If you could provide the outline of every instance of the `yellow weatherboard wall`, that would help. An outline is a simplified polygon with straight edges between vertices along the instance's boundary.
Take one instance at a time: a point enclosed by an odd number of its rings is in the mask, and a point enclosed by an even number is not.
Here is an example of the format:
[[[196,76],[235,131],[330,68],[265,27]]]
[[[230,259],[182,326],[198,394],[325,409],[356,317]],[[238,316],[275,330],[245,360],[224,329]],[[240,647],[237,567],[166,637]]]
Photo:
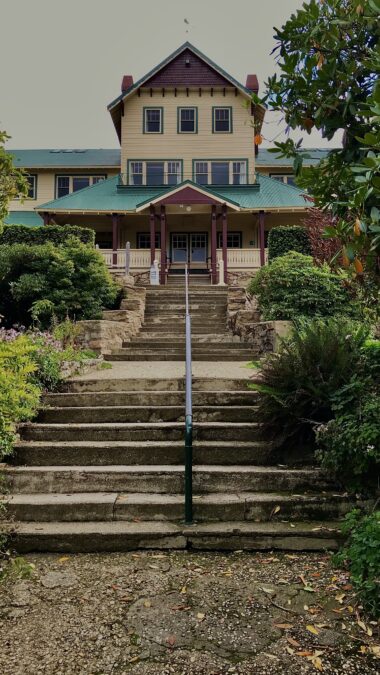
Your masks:
[[[173,90],[165,90],[165,96],[162,95],[162,90],[152,90],[152,97],[149,90],[141,89],[141,95],[134,94],[125,100],[122,121],[121,154],[121,171],[127,174],[127,161],[135,159],[174,159],[183,160],[184,179],[192,179],[192,160],[197,159],[248,159],[248,174],[252,183],[254,171],[254,140],[253,117],[244,97],[240,93],[236,96],[234,91],[226,89],[225,97],[222,90],[214,90],[212,97],[210,90],[203,89],[201,97],[198,90],[189,90],[188,97],[185,90],[177,90],[176,97]],[[177,133],[177,107],[196,107],[198,111],[198,133]],[[232,133],[213,133],[212,128],[212,107],[232,107]],[[143,108],[156,106],[163,109],[163,133],[143,133]]]

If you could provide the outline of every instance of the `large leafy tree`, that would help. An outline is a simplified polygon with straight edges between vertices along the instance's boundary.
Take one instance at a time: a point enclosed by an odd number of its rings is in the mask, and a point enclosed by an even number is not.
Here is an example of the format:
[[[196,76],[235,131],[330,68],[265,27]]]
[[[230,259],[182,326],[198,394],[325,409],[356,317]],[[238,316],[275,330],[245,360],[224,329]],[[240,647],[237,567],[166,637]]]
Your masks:
[[[28,192],[28,183],[23,171],[14,166],[12,155],[5,150],[5,143],[10,138],[5,131],[0,131],[0,227],[2,219],[7,215],[9,202],[16,197],[22,198],[27,196]]]
[[[380,0],[309,0],[279,29],[275,29],[276,45],[274,51],[281,73],[268,79],[264,102],[277,111],[281,111],[289,129],[300,129],[310,134],[312,129],[318,129],[324,138],[332,140],[339,131],[343,136],[342,147],[331,151],[326,159],[311,167],[304,167],[304,159],[313,156],[302,148],[302,141],[296,143],[291,139],[276,143],[273,150],[284,156],[293,158],[298,183],[312,194],[316,206],[328,212],[334,220],[334,226],[327,228],[326,234],[340,239],[343,264],[361,275],[364,269],[379,276],[380,236],[380,86],[378,76],[380,69],[379,37],[380,33]]]

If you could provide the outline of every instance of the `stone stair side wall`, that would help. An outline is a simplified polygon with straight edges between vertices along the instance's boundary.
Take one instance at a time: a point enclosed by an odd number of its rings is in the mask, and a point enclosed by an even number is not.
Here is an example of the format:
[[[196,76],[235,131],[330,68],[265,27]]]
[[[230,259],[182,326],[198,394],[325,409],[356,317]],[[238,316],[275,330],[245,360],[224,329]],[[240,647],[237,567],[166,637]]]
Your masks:
[[[228,327],[236,338],[241,341],[248,342],[254,345],[254,350],[260,355],[271,352],[277,352],[281,337],[288,336],[291,326],[291,322],[287,321],[261,321],[261,317],[256,298],[247,293],[246,286],[232,285],[228,287],[228,304],[227,317]]]
[[[135,288],[133,276],[125,275],[118,278],[119,283],[123,286],[126,296],[121,302],[120,309],[116,310],[107,310],[103,312],[102,319],[81,321],[77,324],[80,330],[77,340],[79,345],[92,350],[100,354],[108,354],[115,349],[120,349],[125,341],[128,341],[140,331],[144,318],[145,313],[146,291],[144,287]]]

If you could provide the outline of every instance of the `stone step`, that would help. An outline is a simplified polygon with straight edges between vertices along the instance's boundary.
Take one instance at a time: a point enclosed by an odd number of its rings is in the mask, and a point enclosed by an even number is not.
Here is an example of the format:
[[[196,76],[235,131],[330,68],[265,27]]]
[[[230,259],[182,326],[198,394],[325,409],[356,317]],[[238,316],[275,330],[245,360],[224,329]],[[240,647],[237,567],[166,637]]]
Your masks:
[[[25,440],[66,441],[109,441],[140,440],[145,441],[164,440],[168,441],[182,440],[184,436],[184,424],[173,422],[156,422],[152,423],[108,423],[98,424],[94,423],[60,424],[50,424],[28,423],[19,425],[20,437]],[[250,441],[259,440],[260,434],[260,426],[254,422],[237,423],[229,422],[198,422],[193,429],[194,440],[229,440]]]
[[[185,333],[185,323],[178,323],[172,326],[168,326],[167,324],[160,324],[156,323],[151,325],[149,324],[144,325],[138,335],[142,338],[146,335],[161,334],[169,339],[177,335],[183,336]],[[192,341],[197,335],[214,336],[215,334],[215,330],[217,330],[216,336],[228,336],[228,340],[232,338],[232,334],[228,329],[226,325],[221,326],[213,324],[212,326],[205,324],[195,326],[191,324]]]
[[[3,500],[8,518],[18,521],[40,522],[131,521],[169,521],[180,522],[184,520],[184,494],[132,493],[89,493],[61,494],[57,493],[17,494],[7,497]],[[322,520],[338,520],[354,507],[362,508],[366,505],[353,497],[334,493],[287,495],[272,493],[233,493],[218,493],[193,496],[193,516],[195,522],[238,521],[277,522],[285,520],[296,521],[303,518],[309,521]],[[278,513],[273,512],[278,508]]]
[[[175,337],[169,333],[157,333],[153,332],[140,332],[138,336],[132,338],[128,341],[123,342],[123,346],[135,345],[137,344],[142,345],[157,344],[157,346],[166,346],[169,344],[172,346],[181,346],[185,345],[185,334],[177,333]],[[237,339],[233,340],[230,333],[225,332],[222,334],[206,334],[192,335],[192,346],[213,344],[213,345],[221,343],[230,345],[241,344],[247,346],[251,346],[251,343],[242,343]]]
[[[144,465],[122,465],[88,466],[70,465],[46,466],[4,466],[3,471],[6,483],[12,493],[58,493],[103,492],[184,494],[184,465]],[[334,488],[331,480],[318,469],[304,468],[291,469],[267,466],[252,466],[232,465],[228,466],[210,465],[193,465],[193,484],[194,494],[203,494],[219,492],[237,493],[244,492],[297,492],[326,490]]]
[[[12,542],[20,553],[44,551],[49,552],[91,552],[124,551],[144,549],[237,550],[260,550],[315,551],[336,550],[342,539],[339,522],[306,523],[298,521],[295,527],[291,527],[295,523],[256,523],[235,521],[222,523],[208,523],[189,526],[183,526],[168,522],[150,521],[134,523],[121,521],[111,522],[79,522],[19,523]]]
[[[115,441],[111,442],[101,441],[63,441],[18,441],[11,459],[12,464],[37,466],[66,465],[127,465],[184,464],[185,458],[184,439],[177,441]],[[254,441],[195,441],[193,445],[193,460],[195,464],[208,465],[235,465],[237,461],[242,465],[270,465],[274,463],[272,447],[268,442]]]
[[[185,422],[185,406],[165,405],[158,405],[152,406],[143,405],[139,406],[111,406],[70,407],[55,407],[39,411],[37,422],[68,424],[84,423],[99,424],[105,423],[156,422]],[[250,422],[257,421],[257,412],[255,406],[201,406],[193,405],[193,422]]]
[[[192,341],[192,351],[194,352],[208,348],[215,350],[223,351],[227,349],[231,350],[252,349],[252,344],[245,342],[232,342],[231,339],[228,343],[227,340],[214,342],[198,338]],[[149,339],[136,337],[128,341],[123,343],[123,348],[144,348],[164,350],[168,350],[168,341],[157,338],[153,338]],[[170,348],[183,349],[185,348],[185,337],[180,337],[170,339]]]
[[[105,377],[89,379],[74,379],[66,381],[62,386],[63,391],[75,393],[108,392],[155,392],[159,391],[176,392],[183,392],[185,388],[184,376],[179,378],[137,378]],[[248,391],[249,380],[245,378],[207,378],[197,377],[193,379],[193,393],[197,391],[207,392],[236,391]]]
[[[185,312],[163,311],[152,311],[146,310],[144,316],[144,324],[148,323],[153,324],[159,322],[168,322],[172,323],[178,320],[185,321]],[[226,314],[225,310],[211,311],[203,310],[198,310],[191,313],[191,319],[193,324],[204,322],[205,320],[211,323],[215,320],[219,321],[221,323],[226,321]]]
[[[42,400],[43,406],[63,407],[114,406],[143,406],[168,405],[185,406],[185,392],[163,391],[130,391],[128,392],[99,392],[75,393],[51,393],[44,396]],[[193,391],[193,406],[199,406],[215,405],[220,406],[229,406],[254,405],[258,395],[256,391],[248,389],[244,391],[219,391],[215,392]]]
[[[181,351],[177,351],[171,350],[170,352],[160,353],[158,351],[126,350],[122,353],[121,349],[119,353],[113,352],[104,356],[104,360],[112,362],[121,361],[185,361],[185,353]],[[239,352],[205,352],[201,353],[197,352],[193,352],[192,357],[193,361],[220,362],[226,361],[235,362],[240,361],[247,363],[253,360],[257,355],[252,351],[247,350]]]

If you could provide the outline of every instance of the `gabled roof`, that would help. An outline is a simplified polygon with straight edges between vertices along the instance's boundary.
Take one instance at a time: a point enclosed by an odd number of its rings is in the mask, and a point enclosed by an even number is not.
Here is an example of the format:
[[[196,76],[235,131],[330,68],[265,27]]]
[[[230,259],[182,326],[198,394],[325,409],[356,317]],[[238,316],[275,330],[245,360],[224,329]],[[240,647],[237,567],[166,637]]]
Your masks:
[[[120,149],[8,149],[7,152],[13,156],[14,165],[17,167],[30,169],[35,168],[102,168],[120,168]]]
[[[147,186],[124,186],[118,189],[119,177],[114,177],[47,203],[41,205],[37,208],[37,212],[64,213],[113,213],[135,213],[147,208],[150,203],[159,202],[166,196],[170,197],[173,193],[189,187],[201,193],[206,194],[236,210],[248,211],[271,210],[304,210],[308,205],[302,193],[299,189],[263,175],[259,175],[257,183],[251,185],[211,186],[200,186],[190,181],[186,181],[176,186],[165,187]]]
[[[137,213],[147,208],[151,204],[162,203],[177,203],[181,202],[185,203],[202,204],[217,204],[215,203],[225,204],[234,210],[240,210],[239,203],[231,199],[228,200],[223,196],[210,187],[197,184],[190,180],[185,180],[180,184],[167,189],[164,194],[159,195],[153,199],[149,198],[140,203],[136,208]]]
[[[149,81],[153,76],[157,74],[184,51],[189,50],[223,78],[227,82],[233,87],[239,90],[247,99],[251,99],[252,92],[232,76],[225,71],[208,57],[195,47],[191,43],[187,41],[167,57],[130,87],[124,91],[107,106],[109,110],[119,138],[121,138],[121,106],[122,102]]]

